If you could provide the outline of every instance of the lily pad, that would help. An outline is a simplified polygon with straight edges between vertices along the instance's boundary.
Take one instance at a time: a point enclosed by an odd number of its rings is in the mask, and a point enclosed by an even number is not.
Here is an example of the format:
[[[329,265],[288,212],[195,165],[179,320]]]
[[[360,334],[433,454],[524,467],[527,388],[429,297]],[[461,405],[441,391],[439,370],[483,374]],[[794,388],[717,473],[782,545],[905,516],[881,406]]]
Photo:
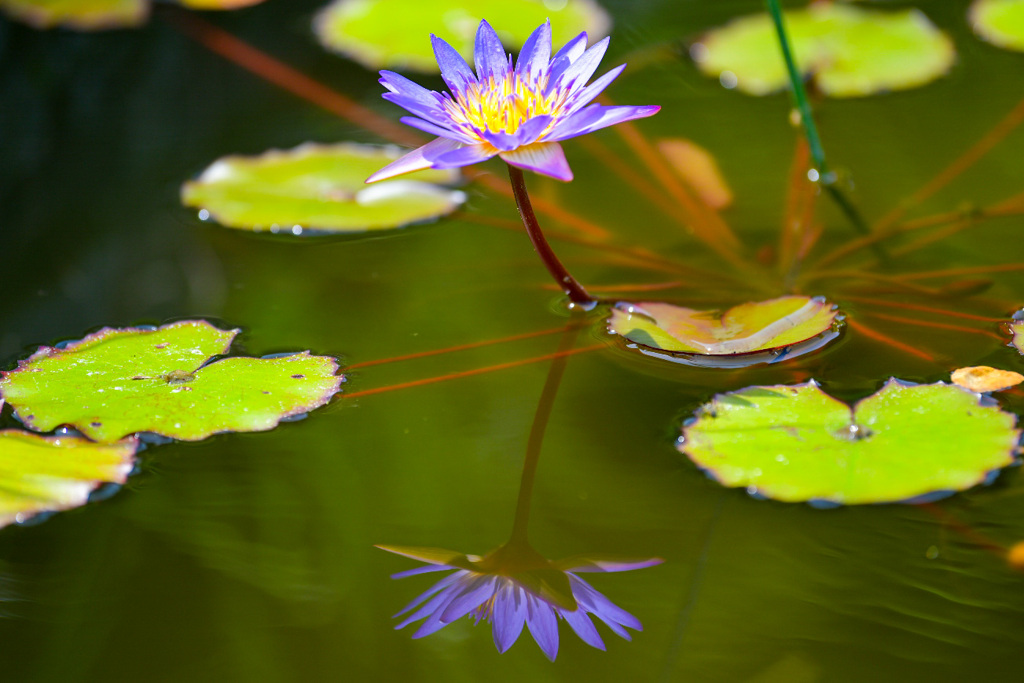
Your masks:
[[[608,332],[621,336],[650,355],[669,355],[689,364],[716,366],[732,366],[763,362],[774,362],[819,348],[838,336],[839,312],[835,306],[822,297],[787,296],[762,302],[748,302],[723,312],[716,310],[699,310],[658,302],[624,303],[615,304],[608,322]]]
[[[323,45],[372,69],[391,68],[437,73],[438,67],[427,34],[432,32],[450,44],[461,54],[473,54],[474,39],[480,20],[485,19],[497,28],[504,45],[520,48],[533,30],[547,19],[551,20],[554,44],[561,45],[585,30],[593,40],[606,36],[612,24],[608,14],[593,0],[560,0],[556,2],[533,0],[431,0],[337,0],[320,11],[314,22],[314,31]]]
[[[132,468],[138,441],[127,439],[111,444],[97,444],[81,437],[61,436],[46,437],[18,430],[0,430],[0,526],[24,521],[41,512],[63,510],[86,504],[93,490],[105,483],[123,484]]]
[[[1014,462],[1019,435],[1015,417],[983,399],[977,394],[949,384],[910,385],[891,379],[880,391],[850,407],[824,393],[814,382],[790,386],[752,387],[718,396],[699,410],[695,419],[685,425],[679,449],[724,486],[746,488],[749,492],[782,501],[818,501],[839,504],[856,504],[907,501],[942,492],[963,490],[985,481],[993,472]]]
[[[0,7],[8,16],[37,28],[43,29],[59,26],[80,30],[97,30],[137,26],[147,19],[150,6],[148,0],[0,0]]]
[[[822,93],[836,97],[854,97],[921,86],[946,74],[956,58],[953,42],[918,10],[884,11],[870,10],[839,3],[818,2],[803,8],[784,12],[786,26],[797,64],[803,74],[811,76]],[[752,95],[765,95],[788,87],[788,77],[771,17],[763,13],[739,18],[704,35],[690,50],[700,69]]]
[[[976,0],[969,9],[969,21],[975,33],[984,40],[1002,48],[1024,52],[1024,0]]]
[[[238,330],[223,331],[203,321],[183,321],[155,329],[103,329],[63,348],[42,347],[12,371],[0,374],[0,392],[15,409],[16,416],[29,428],[45,432],[64,424],[71,425],[95,441],[110,442],[137,432],[152,432],[177,439],[194,441],[225,431],[262,431],[274,428],[282,418],[302,414],[325,404],[339,389],[343,378],[336,375],[338,367],[334,359],[302,353],[271,358],[231,357],[209,362],[212,356],[226,353]]]
[[[185,206],[200,208],[201,217],[211,217],[223,225],[234,228],[300,234],[310,229],[338,233],[386,229],[437,218],[453,211],[466,200],[464,192],[438,186],[457,182],[460,177],[458,170],[425,170],[405,176],[401,179],[365,185],[366,178],[401,155],[397,148],[348,143],[323,145],[309,143],[290,150],[271,150],[259,156],[229,156],[217,160],[194,181],[185,182],[180,193]]]

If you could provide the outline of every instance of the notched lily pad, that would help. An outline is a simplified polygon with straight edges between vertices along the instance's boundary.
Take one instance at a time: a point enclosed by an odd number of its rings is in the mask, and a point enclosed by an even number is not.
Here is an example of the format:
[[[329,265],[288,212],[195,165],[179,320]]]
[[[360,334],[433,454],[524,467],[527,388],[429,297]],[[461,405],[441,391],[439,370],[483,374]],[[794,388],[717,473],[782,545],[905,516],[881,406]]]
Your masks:
[[[1024,0],[976,0],[970,7],[968,17],[973,30],[980,38],[1001,48],[1024,52]]]
[[[702,311],[658,302],[624,303],[615,304],[608,322],[608,332],[622,336],[643,353],[687,364],[714,367],[735,367],[792,358],[820,348],[838,336],[841,318],[835,305],[820,297],[787,296],[762,302],[748,302],[725,311],[711,310]]]
[[[876,11],[839,3],[817,2],[803,9],[790,10],[783,13],[798,69],[805,75],[810,75],[824,94],[836,97],[854,97],[921,86],[946,74],[955,60],[954,43],[918,10]],[[788,78],[771,17],[764,13],[739,18],[704,35],[691,49],[691,54],[702,72],[722,78],[722,82],[753,95],[764,95],[787,88]]]
[[[339,233],[386,229],[434,219],[452,212],[466,200],[465,193],[439,186],[459,182],[458,170],[425,170],[405,176],[401,179],[365,185],[367,177],[400,156],[401,151],[394,147],[346,143],[326,145],[308,143],[290,150],[271,150],[259,156],[228,156],[217,160],[195,180],[184,183],[181,193],[182,204],[201,209],[200,217],[213,219],[225,226],[240,229],[301,234],[309,230]]]
[[[840,504],[855,504],[908,501],[965,489],[986,481],[990,474],[1014,462],[1020,432],[1015,427],[1017,418],[970,391],[949,384],[909,385],[891,379],[880,391],[850,407],[824,393],[814,382],[790,386],[754,387],[718,396],[699,410],[694,419],[685,425],[678,449],[726,487],[744,487],[751,493],[787,502],[807,501]]]
[[[237,331],[222,331],[203,321],[183,321],[155,329],[104,329],[62,348],[43,347],[11,371],[0,374],[0,390],[24,425],[38,431],[48,431],[67,423],[96,441],[110,442],[137,432],[151,432],[181,440],[199,440],[216,433],[230,431],[260,431],[272,429],[284,418],[301,414],[324,405],[339,389],[343,378],[336,375],[338,367],[334,359],[303,353],[272,358],[230,357],[207,363],[213,356],[226,353]]]
[[[0,527],[16,522],[23,522],[41,512],[64,510],[85,504],[94,490],[105,483],[123,484],[132,468],[137,445],[136,439],[127,439],[111,444],[98,444],[83,438],[67,436],[47,437],[18,430],[0,430]]]
[[[79,30],[98,30],[137,26],[147,19],[149,12],[149,0],[0,0],[0,8],[10,17],[40,29],[45,29],[57,26]]]
[[[582,31],[587,31],[593,41],[607,35],[611,25],[609,15],[593,0],[560,0],[556,2],[533,0],[477,0],[471,3],[459,0],[336,0],[321,11],[314,20],[314,30],[324,47],[350,58],[371,69],[387,68],[437,73],[438,69],[427,33],[432,32],[450,44],[461,54],[473,54],[474,38],[479,22],[484,18],[497,29],[504,45],[520,47],[533,30],[547,19],[551,20],[554,45],[563,45]]]

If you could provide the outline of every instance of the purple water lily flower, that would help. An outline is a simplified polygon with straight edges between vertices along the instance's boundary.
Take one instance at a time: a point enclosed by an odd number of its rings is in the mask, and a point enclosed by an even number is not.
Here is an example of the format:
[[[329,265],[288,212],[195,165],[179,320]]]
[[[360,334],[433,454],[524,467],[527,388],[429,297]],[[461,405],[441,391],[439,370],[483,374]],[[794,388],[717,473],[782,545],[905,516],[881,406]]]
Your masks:
[[[642,626],[638,619],[619,607],[575,574],[585,572],[617,572],[653,566],[662,562],[660,558],[632,561],[621,561],[579,558],[550,562],[524,543],[510,542],[485,557],[463,554],[442,549],[377,546],[384,550],[429,563],[425,566],[393,574],[396,579],[423,573],[455,570],[407,605],[395,618],[407,615],[395,628],[400,629],[416,621],[424,620],[412,637],[424,637],[465,616],[492,622],[494,644],[502,654],[516,642],[525,625],[547,658],[554,661],[559,648],[558,618],[562,618],[585,643],[602,650],[606,647],[589,615],[594,615],[616,634],[631,641],[627,627],[641,632]]]
[[[430,35],[442,77],[452,93],[441,93],[429,90],[396,73],[382,70],[380,82],[390,91],[382,96],[415,115],[401,118],[403,123],[440,137],[398,159],[368,178],[371,182],[430,167],[443,169],[470,165],[498,155],[509,164],[568,182],[573,176],[559,142],[615,124],[656,114],[660,106],[606,106],[590,103],[624,70],[624,63],[587,85],[605,53],[609,41],[607,37],[587,49],[587,34],[583,32],[551,57],[551,24],[545,21],[526,41],[514,66],[491,25],[481,20],[476,37],[474,55],[476,74],[447,42]]]

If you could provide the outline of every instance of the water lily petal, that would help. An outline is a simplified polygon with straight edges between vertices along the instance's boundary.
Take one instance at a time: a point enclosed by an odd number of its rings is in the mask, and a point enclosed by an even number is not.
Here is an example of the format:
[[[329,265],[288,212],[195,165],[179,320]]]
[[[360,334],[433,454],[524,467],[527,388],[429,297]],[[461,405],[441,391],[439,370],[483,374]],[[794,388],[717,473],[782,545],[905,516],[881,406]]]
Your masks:
[[[606,650],[605,645],[596,628],[585,610],[581,608],[576,610],[570,611],[565,610],[560,612],[561,615],[581,640],[591,646],[601,650]]]
[[[656,105],[626,106],[604,106],[595,104],[582,109],[555,126],[550,135],[545,138],[551,141],[558,141],[577,136],[630,120],[652,116],[660,110],[660,106]]]
[[[387,88],[390,92],[400,94],[418,101],[426,105],[437,104],[437,93],[426,88],[395,72],[381,69],[379,82]]]
[[[431,167],[433,163],[432,159],[438,155],[459,148],[461,143],[449,139],[440,137],[408,153],[371,175],[365,182],[369,183]]]
[[[464,144],[471,144],[476,143],[474,139],[460,132],[454,131],[448,128],[414,117],[403,117],[399,120],[405,124],[431,134],[448,139],[457,141]]]
[[[434,161],[433,166],[439,169],[460,167],[484,161],[496,155],[499,151],[489,144],[480,144],[464,146],[459,148],[445,153],[437,157]]]
[[[487,130],[483,132],[483,138],[500,152],[510,151],[515,149],[520,146],[519,138],[517,134],[510,134],[502,132],[494,132]]]
[[[501,153],[502,159],[514,166],[532,171],[564,181],[572,181],[573,175],[560,145],[553,142],[540,142],[521,147],[515,150]]]
[[[495,599],[492,618],[493,624],[493,639],[499,652],[503,653],[515,643],[521,633],[527,617],[526,593],[512,582],[508,582],[499,589]]]
[[[663,558],[652,558],[641,560],[632,560],[605,558],[606,559],[579,556],[563,559],[554,564],[560,569],[576,573],[587,572],[614,572],[627,571],[654,566],[664,562]]]
[[[643,626],[636,617],[614,604],[605,596],[591,587],[588,583],[570,573],[569,577],[573,588],[573,593],[580,605],[606,623],[612,630],[628,639],[626,632],[616,627],[620,624],[641,632]]]
[[[462,92],[464,85],[468,83],[476,83],[475,75],[461,55],[445,41],[431,34],[431,39],[434,52],[443,79],[453,93]]]
[[[424,119],[431,122],[436,125],[447,129],[451,120],[449,116],[440,109],[436,101],[429,104],[417,99],[404,94],[390,92],[382,95],[383,99],[387,100]]]
[[[588,86],[582,89],[572,101],[572,112],[578,111],[588,104],[609,86],[612,81],[620,75],[627,65],[625,63],[614,68],[600,77]]]
[[[551,50],[551,28],[550,21],[546,21],[534,31],[525,42],[516,62],[515,71],[518,75],[533,79],[548,66]]]
[[[549,115],[539,115],[532,118],[523,123],[515,133],[519,146],[524,146],[535,142],[550,125],[555,118]]]
[[[549,660],[554,661],[557,655],[559,645],[558,626],[554,608],[549,604],[531,595],[527,595],[527,625],[536,642]]]
[[[499,80],[508,68],[508,59],[498,35],[486,20],[482,20],[478,28],[475,40],[474,58],[478,79],[485,82],[489,79]]]
[[[464,616],[478,607],[493,596],[496,576],[477,576],[465,585],[463,591],[446,606],[440,617],[443,622],[450,623]]]
[[[566,69],[559,78],[561,82],[559,88],[573,92],[587,83],[598,67],[607,49],[610,39],[606,37],[586,50],[583,55]]]

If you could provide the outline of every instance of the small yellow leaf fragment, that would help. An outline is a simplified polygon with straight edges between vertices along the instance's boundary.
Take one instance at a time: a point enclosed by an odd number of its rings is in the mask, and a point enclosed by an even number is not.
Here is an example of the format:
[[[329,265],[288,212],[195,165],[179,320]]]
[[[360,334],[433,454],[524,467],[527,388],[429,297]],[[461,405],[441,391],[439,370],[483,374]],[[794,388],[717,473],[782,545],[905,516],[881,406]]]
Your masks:
[[[1007,554],[1007,561],[1012,568],[1019,570],[1024,571],[1024,541],[1019,541],[1008,549]]]
[[[700,198],[705,205],[715,209],[724,209],[732,203],[733,195],[723,176],[713,155],[705,149],[687,139],[663,139],[658,142],[658,149],[669,162],[676,173]]]
[[[1024,375],[1011,371],[1001,370],[986,366],[976,366],[957,369],[951,373],[952,382],[971,391],[984,393],[1004,390],[1020,384],[1024,379]]]

